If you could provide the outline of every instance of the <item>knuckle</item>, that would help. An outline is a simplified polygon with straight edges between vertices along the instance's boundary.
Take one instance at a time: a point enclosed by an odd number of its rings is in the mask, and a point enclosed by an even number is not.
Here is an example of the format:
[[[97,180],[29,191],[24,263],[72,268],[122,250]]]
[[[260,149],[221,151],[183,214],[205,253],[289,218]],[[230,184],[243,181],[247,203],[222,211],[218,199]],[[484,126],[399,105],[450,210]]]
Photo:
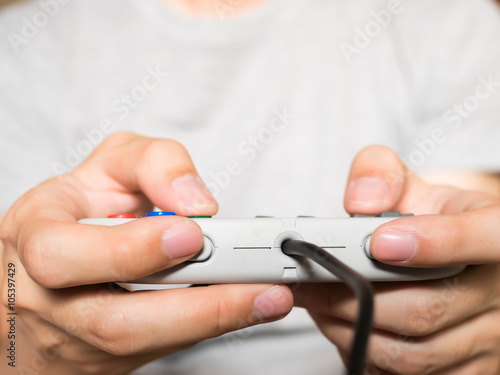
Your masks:
[[[112,134],[105,138],[102,142],[100,146],[104,148],[120,146],[124,144],[128,143],[135,139],[142,137],[133,132],[129,131],[121,131]]]
[[[166,158],[170,159],[171,162],[178,160],[182,162],[189,158],[190,161],[189,155],[186,149],[180,142],[170,139],[153,139],[148,145],[145,150],[143,157],[146,161],[152,161],[156,162],[159,160],[163,160]],[[176,156],[175,158],[172,158],[172,154]]]
[[[407,180],[412,174],[411,170],[402,162],[398,154],[388,147],[379,145],[372,145],[365,148],[357,154],[353,162],[353,167],[358,173],[362,173],[368,176],[378,176],[384,179],[393,185],[400,184]],[[378,166],[374,169],[374,163]],[[383,165],[383,168],[378,167]]]
[[[458,220],[453,217],[449,217],[441,223],[441,234],[443,243],[446,244],[447,257],[451,259],[460,259],[461,254],[464,250],[464,242],[474,237],[474,231],[475,229],[471,222],[466,220]],[[445,209],[450,212],[449,208]]]
[[[111,253],[109,258],[111,263],[110,272],[113,272],[113,277],[117,280],[125,280],[131,277],[135,277],[137,275],[130,275],[131,270],[137,270],[141,269],[140,261],[136,255],[135,257],[135,252],[134,241],[119,241],[112,243],[109,248]],[[138,257],[141,259],[146,259],[151,260],[149,257]],[[149,246],[144,248],[149,249]]]
[[[110,228],[112,235],[108,237],[106,249],[110,252],[106,257],[109,261],[108,273],[113,277],[113,280],[124,280],[141,277],[163,269],[169,265],[169,259],[163,255],[161,248],[161,242],[157,228],[149,226],[138,225],[134,227],[133,234],[129,233],[124,233],[121,228]],[[140,242],[136,241],[140,238]]]
[[[169,160],[168,167],[169,172],[175,172],[180,175],[194,171],[194,167],[188,152],[182,144],[174,140],[168,139],[152,139],[144,148],[139,158],[139,168],[137,172],[140,179],[149,179],[150,170],[151,165],[157,164],[159,160]]]
[[[212,310],[214,313],[213,327],[214,335],[219,336],[228,332],[232,330],[230,322],[231,321],[230,316],[231,315],[230,311],[231,307],[226,301],[217,300],[214,307]]]
[[[126,356],[132,354],[132,340],[128,329],[129,321],[127,317],[123,312],[117,311],[107,306],[95,312],[89,323],[87,328],[90,335],[95,346],[109,354],[117,356]]]
[[[65,333],[61,331],[53,331],[49,329],[40,329],[33,333],[36,338],[37,346],[38,351],[42,354],[48,359],[53,359],[63,355],[66,348],[70,342],[70,337]]]
[[[422,336],[430,334],[434,332],[439,328],[446,316],[446,303],[440,298],[430,298],[427,296],[422,296],[409,306],[408,310],[410,313],[406,315],[406,321],[404,331],[403,333],[411,336]]]
[[[202,315],[202,319],[205,323],[204,331],[207,337],[214,337],[222,335],[226,333],[252,325],[252,318],[245,319],[244,313],[240,313],[235,307],[235,301],[227,298],[220,294],[216,294],[206,305],[201,308]]]
[[[26,238],[20,240],[20,243],[18,247],[20,257],[27,273],[34,282],[46,288],[53,288],[57,287],[57,278],[54,278],[51,269],[53,268],[50,262],[50,258],[48,254],[52,252],[52,249],[41,244],[51,243],[43,240],[43,234],[39,232],[28,235]]]
[[[429,374],[436,370],[438,361],[435,352],[428,349],[425,344],[414,343],[406,344],[403,359],[404,359],[399,365],[399,373],[403,375],[422,375]]]
[[[178,141],[171,139],[161,139],[156,141],[159,143],[162,143],[165,148],[165,146],[172,150],[176,152],[182,153],[187,155],[188,154],[187,150],[184,146],[183,144]]]

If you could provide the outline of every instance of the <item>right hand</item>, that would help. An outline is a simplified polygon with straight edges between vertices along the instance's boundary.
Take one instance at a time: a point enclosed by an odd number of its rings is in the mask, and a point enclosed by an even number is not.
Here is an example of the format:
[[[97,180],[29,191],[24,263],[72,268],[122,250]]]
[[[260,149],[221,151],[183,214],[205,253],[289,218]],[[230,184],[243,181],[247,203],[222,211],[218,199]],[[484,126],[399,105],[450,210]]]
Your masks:
[[[268,285],[217,285],[206,287],[128,293],[109,282],[136,279],[178,264],[190,258],[203,246],[203,235],[196,223],[182,216],[211,215],[217,211],[217,204],[199,177],[186,150],[178,142],[148,138],[129,133],[118,133],[108,138],[72,173],[51,179],[28,192],[13,205],[0,225],[0,237],[3,243],[0,277],[3,307],[2,322],[6,319],[8,263],[16,264],[17,370],[22,366],[39,374],[125,374],[154,359],[184,349],[202,340],[252,325],[282,318],[292,309],[293,297],[288,287]],[[105,217],[110,214],[124,212],[142,215],[153,207],[176,212],[180,216],[147,218],[112,227],[77,224],[78,219],[88,217]]]

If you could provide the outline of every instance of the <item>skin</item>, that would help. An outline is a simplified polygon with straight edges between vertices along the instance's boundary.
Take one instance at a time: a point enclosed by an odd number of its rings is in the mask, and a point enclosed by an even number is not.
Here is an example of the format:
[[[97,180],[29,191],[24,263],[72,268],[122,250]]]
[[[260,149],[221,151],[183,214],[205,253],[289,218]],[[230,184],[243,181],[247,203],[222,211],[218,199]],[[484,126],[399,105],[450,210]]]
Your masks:
[[[188,215],[216,213],[217,205],[204,191],[189,204],[179,199],[172,187],[178,177],[197,173],[182,145],[169,140],[156,140],[127,133],[120,133],[109,138],[73,173],[47,181],[20,198],[14,205],[0,225],[2,244],[2,320],[6,320],[6,287],[8,263],[16,264],[17,365],[40,374],[124,374],[151,360],[186,348],[201,340],[233,330],[283,317],[291,308],[292,296],[288,288],[269,285],[230,285],[163,291],[127,293],[107,281],[133,279],[184,261],[201,246],[201,233],[195,223],[180,217],[144,219],[118,227],[109,228],[78,225],[76,221],[83,217],[102,217],[111,212],[130,212],[142,214],[154,205]],[[367,360],[369,371],[374,374],[498,374],[500,330],[497,323],[500,315],[500,269],[497,257],[499,244],[494,234],[500,219],[498,198],[483,192],[471,192],[451,187],[430,185],[411,173],[391,150],[375,145],[364,150],[354,160],[346,192],[345,209],[352,213],[372,213],[393,209],[423,215],[400,219],[380,227],[374,233],[371,246],[373,254],[383,262],[405,266],[437,266],[453,264],[474,264],[461,274],[446,280],[399,283],[380,283],[375,285],[376,297],[375,323]],[[307,308],[324,334],[337,346],[343,358],[347,358],[357,306],[350,292],[341,284],[305,284],[294,290],[295,305]],[[391,246],[381,246],[384,233],[397,231],[411,233],[417,240],[417,251],[410,261],[394,261],[397,254]],[[191,228],[177,235],[186,255],[166,256],[160,241],[165,231],[175,225]],[[494,191],[494,185],[483,183],[483,191]],[[1,340],[7,338],[6,325],[2,325]],[[169,160],[163,166],[151,160]]]
[[[409,171],[394,152],[384,147],[374,146],[362,151],[354,160],[346,190],[345,207],[349,213],[373,213],[389,210],[414,213],[420,216],[402,218],[380,226],[373,234],[370,246],[373,255],[382,262],[405,267],[434,267],[460,264],[471,265],[460,275],[443,280],[395,283],[379,283],[375,285],[375,307],[374,328],[368,351],[367,366],[370,374],[488,375],[500,373],[500,238],[497,231],[500,226],[500,202],[495,193],[500,185],[498,177],[475,175],[476,181],[482,181],[481,192],[468,191],[449,186],[429,184]],[[338,347],[343,359],[347,358],[353,333],[352,324],[356,317],[356,303],[351,293],[342,285],[302,285],[295,293],[295,305],[307,308],[323,333]],[[414,239],[413,255],[408,250],[407,238]],[[460,178],[454,184],[460,185]]]
[[[468,171],[445,171],[429,172],[419,178],[410,173],[394,153],[384,148],[375,147],[364,150],[354,161],[346,191],[345,206],[347,212],[372,214],[387,210],[436,215],[402,219],[379,228],[372,238],[372,252],[382,262],[403,266],[428,267],[462,264],[474,264],[459,276],[443,281],[376,285],[376,309],[375,330],[372,337],[368,361],[369,372],[375,374],[500,374],[500,329],[496,328],[500,319],[500,265],[500,240],[497,233],[500,222],[500,179],[498,175]],[[337,346],[345,360],[352,335],[351,323],[355,318],[355,304],[349,292],[341,285],[307,286],[295,291],[296,305],[308,308],[324,334]],[[392,235],[394,230],[415,235],[417,252],[411,260],[394,261],[401,246],[393,234],[390,244],[383,236]],[[201,0],[166,0],[176,7],[192,14],[213,15],[208,2]],[[365,188],[355,187],[351,183],[364,177],[386,180],[387,189],[378,198],[373,196],[373,190],[369,182]],[[224,10],[224,14],[235,14],[259,4],[262,0],[249,0]]]
[[[2,261],[0,279],[2,303],[2,353],[7,352],[7,293],[9,264],[15,264],[17,369],[29,374],[126,374],[144,363],[189,347],[202,340],[241,328],[282,318],[289,312],[293,304],[293,296],[286,286],[260,285],[224,285],[183,289],[129,293],[107,282],[119,280],[132,280],[185,261],[202,247],[203,235],[197,224],[183,216],[216,214],[217,205],[199,178],[186,150],[175,141],[151,139],[130,133],[119,133],[108,138],[73,173],[52,179],[38,186],[20,198],[7,213],[0,226]],[[154,207],[177,212],[181,216],[140,219],[117,227],[107,227],[78,224],[77,220],[86,217],[105,217],[110,213],[125,212],[143,215]],[[6,355],[2,355],[2,374],[18,373],[4,363]],[[177,181],[181,181],[181,191],[176,191]]]
[[[209,0],[211,1],[203,0],[163,0],[169,5],[178,11],[185,14],[211,18],[218,18],[223,21],[227,17],[237,16],[238,15],[252,10],[261,4],[267,2],[267,0]]]
[[[216,202],[199,205],[177,199],[169,187],[176,178],[188,174],[197,175],[185,150],[174,142],[120,134],[107,140],[82,166],[69,175],[51,180],[37,187],[17,201],[0,225],[2,264],[0,275],[2,299],[0,319],[6,321],[7,270],[9,262],[16,264],[18,365],[30,374],[124,374],[148,361],[186,348],[201,340],[233,330],[283,317],[291,309],[292,297],[287,288],[268,285],[234,285],[128,294],[105,282],[135,278],[183,262],[201,246],[201,233],[193,223],[181,218],[161,218],[129,224],[119,229],[77,228],[76,220],[85,217],[98,217],[117,212],[145,213],[154,205],[186,215],[209,215],[217,212]],[[375,257],[384,262],[404,266],[441,266],[453,264],[472,264],[465,272],[448,280],[406,283],[387,283],[375,285],[376,297],[375,325],[367,360],[369,374],[499,374],[499,369],[500,243],[498,238],[500,182],[497,176],[466,171],[428,174],[425,182],[407,171],[396,155],[386,148],[373,147],[365,150],[354,161],[346,192],[345,208],[350,213],[375,213],[388,210],[435,215],[401,219],[381,227],[373,234],[371,246]],[[295,292],[295,305],[307,308],[325,335],[337,346],[344,359],[348,356],[356,305],[349,291],[341,285],[303,285]],[[212,2],[200,0],[165,0],[185,13],[223,18],[241,13],[266,0],[233,1],[229,7],[214,9]],[[167,256],[161,245],[162,233],[175,225],[185,226],[176,236],[185,243],[183,257]],[[396,231],[412,234],[416,240],[416,254],[408,261],[395,260],[402,245],[393,236],[390,243],[383,236]],[[175,163],[159,166],[152,162],[158,154]],[[0,325],[0,340],[7,338],[7,324]],[[7,374],[18,373],[0,362]],[[365,188],[351,184],[360,179]],[[8,345],[2,340],[2,354]],[[459,187],[440,186],[443,182]],[[378,198],[374,191],[383,192]]]

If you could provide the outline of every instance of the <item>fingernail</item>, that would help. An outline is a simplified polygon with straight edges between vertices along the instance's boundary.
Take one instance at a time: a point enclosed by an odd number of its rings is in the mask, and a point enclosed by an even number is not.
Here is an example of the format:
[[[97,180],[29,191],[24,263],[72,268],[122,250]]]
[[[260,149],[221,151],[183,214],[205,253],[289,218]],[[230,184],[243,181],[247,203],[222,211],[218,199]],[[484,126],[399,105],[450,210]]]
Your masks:
[[[182,224],[177,224],[171,227],[162,234],[162,244],[164,252],[171,259],[177,259],[192,255],[200,251],[203,246],[202,240],[200,236],[200,229],[194,225],[189,223],[180,223]]]
[[[376,238],[373,246],[372,253],[375,258],[381,261],[394,262],[399,262],[411,260],[415,255],[417,246],[417,242],[414,236],[407,232],[395,231],[390,231],[383,233]]]
[[[347,190],[346,195],[346,199],[352,202],[361,202],[366,203],[383,201],[386,197],[389,192],[389,187],[387,183],[384,179],[373,177],[363,177],[358,179],[351,182]]]
[[[284,286],[274,286],[255,298],[254,303],[254,311],[257,317],[261,320],[266,320],[278,318],[284,315],[290,311],[291,307],[289,292]]]
[[[208,207],[216,206],[216,202],[210,192],[198,176],[188,173],[178,178],[172,183],[172,188],[182,202],[187,205],[196,209],[205,209]]]

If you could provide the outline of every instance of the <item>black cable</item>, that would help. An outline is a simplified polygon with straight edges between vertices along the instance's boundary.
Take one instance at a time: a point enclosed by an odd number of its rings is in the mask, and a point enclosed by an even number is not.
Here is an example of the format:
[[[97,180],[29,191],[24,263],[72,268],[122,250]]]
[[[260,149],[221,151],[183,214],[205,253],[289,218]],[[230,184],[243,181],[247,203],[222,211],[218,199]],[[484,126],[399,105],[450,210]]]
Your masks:
[[[298,240],[286,240],[281,247],[283,252],[288,255],[293,255],[305,257],[317,263],[332,273],[351,288],[359,301],[357,322],[356,322],[354,339],[352,343],[348,366],[348,375],[363,375],[365,356],[372,326],[373,310],[373,294],[371,284],[365,278],[355,271],[350,268],[323,249],[311,243]]]

